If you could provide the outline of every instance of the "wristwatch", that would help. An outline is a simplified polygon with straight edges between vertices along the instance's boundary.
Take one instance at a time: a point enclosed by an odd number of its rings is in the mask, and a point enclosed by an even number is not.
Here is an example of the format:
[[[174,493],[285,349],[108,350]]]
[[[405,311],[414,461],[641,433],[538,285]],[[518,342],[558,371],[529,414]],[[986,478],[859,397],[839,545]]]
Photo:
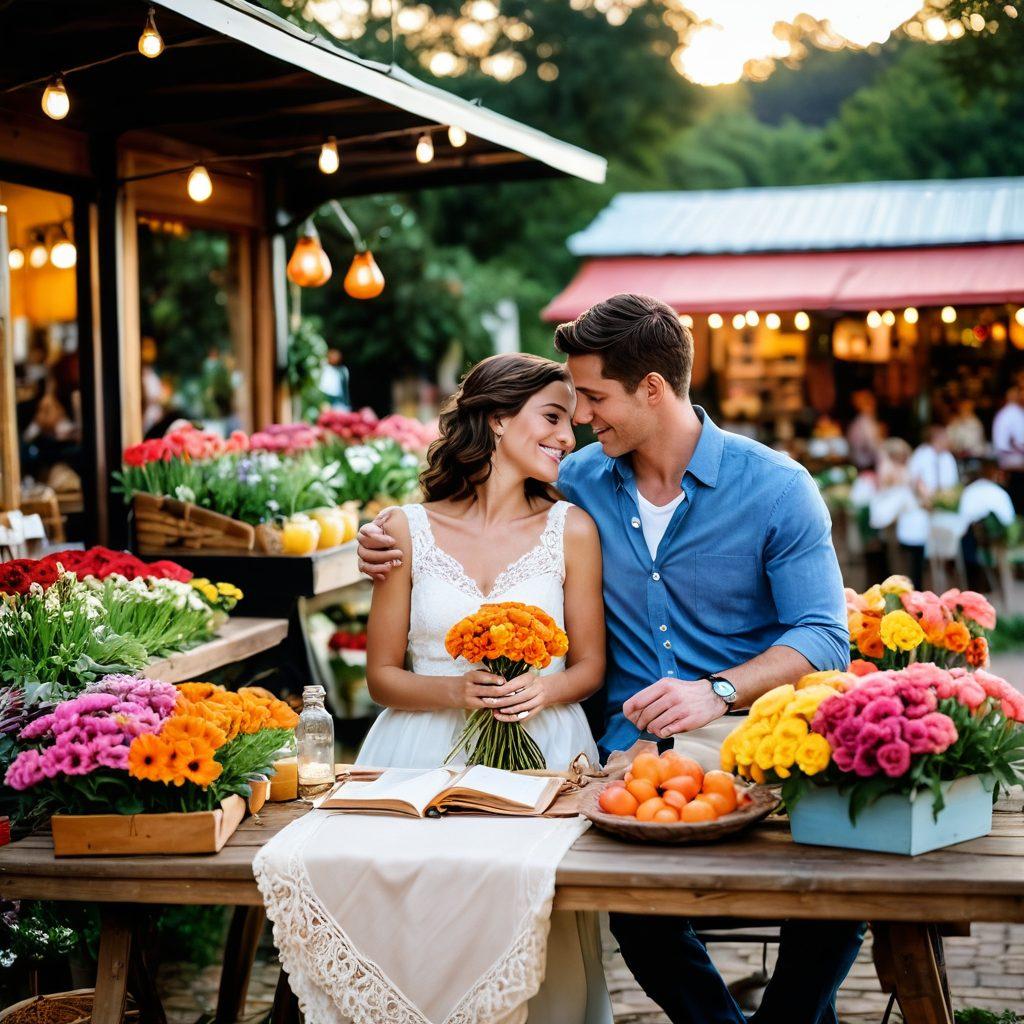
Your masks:
[[[735,686],[727,679],[720,675],[715,674],[711,674],[705,677],[710,682],[712,691],[715,694],[724,701],[727,706],[727,711],[732,708],[738,696]]]

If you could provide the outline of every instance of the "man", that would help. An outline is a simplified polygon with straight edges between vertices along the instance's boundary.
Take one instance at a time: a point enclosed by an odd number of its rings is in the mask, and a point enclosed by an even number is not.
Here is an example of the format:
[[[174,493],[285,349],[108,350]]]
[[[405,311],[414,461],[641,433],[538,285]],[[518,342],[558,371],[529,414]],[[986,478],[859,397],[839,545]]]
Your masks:
[[[1020,403],[1020,391],[1018,385],[1012,385],[1006,392],[1004,404],[993,420],[992,441],[999,467],[1006,474],[1007,486],[1017,515],[1024,514],[1024,408]]]
[[[874,394],[866,389],[853,393],[852,403],[857,415],[850,424],[847,431],[847,438],[851,460],[858,469],[870,469],[874,467],[878,457],[880,445],[883,439],[883,429],[877,418],[877,404]]]
[[[608,633],[607,711],[601,753],[627,749],[639,737],[703,736],[704,746],[714,746],[726,712],[810,671],[846,667],[850,656],[842,582],[831,541],[829,515],[808,473],[798,464],[758,443],[721,430],[688,397],[694,342],[671,307],[645,296],[619,294],[556,329],[555,346],[566,355],[577,393],[576,422],[591,425],[598,441],[563,460],[558,488],[593,517],[601,534]],[[675,1022],[744,1022],[744,1018],[689,923],[682,918],[612,914],[612,929],[634,977]],[[778,966],[756,1017],[758,1023],[826,1024],[835,1021],[834,996],[860,948],[860,926],[854,923],[787,922],[783,927]],[[366,571],[399,557],[377,527],[362,530],[360,552]]]

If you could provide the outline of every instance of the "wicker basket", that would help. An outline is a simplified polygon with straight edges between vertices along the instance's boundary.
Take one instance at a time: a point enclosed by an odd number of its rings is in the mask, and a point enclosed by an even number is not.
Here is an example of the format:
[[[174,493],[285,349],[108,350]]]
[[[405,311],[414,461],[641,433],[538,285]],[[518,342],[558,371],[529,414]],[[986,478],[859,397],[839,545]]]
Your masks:
[[[595,785],[587,788],[593,791],[586,794],[582,813],[601,830],[627,840],[668,844],[683,844],[715,841],[738,832],[763,819],[780,804],[780,797],[768,787],[754,786],[747,789],[752,803],[712,821],[689,823],[642,822],[633,818],[608,814],[599,807],[598,800],[604,787]]]
[[[254,526],[193,504],[167,497],[136,492],[133,498],[136,544],[140,555],[162,555],[177,552],[213,551],[234,554],[254,553],[263,554],[280,553],[281,545],[278,531],[266,526]]]
[[[32,997],[10,1006],[0,1012],[0,1023],[5,1024],[90,1024],[95,990],[90,988]],[[130,997],[122,1020],[129,1023],[138,1021],[139,1015]]]

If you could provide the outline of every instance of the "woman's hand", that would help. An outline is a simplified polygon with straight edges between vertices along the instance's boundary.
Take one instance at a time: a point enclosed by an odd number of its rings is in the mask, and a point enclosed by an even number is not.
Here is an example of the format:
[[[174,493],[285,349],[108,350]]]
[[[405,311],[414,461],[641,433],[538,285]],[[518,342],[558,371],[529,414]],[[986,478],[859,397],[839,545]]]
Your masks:
[[[457,682],[456,707],[474,710],[485,708],[494,709],[505,707],[511,702],[517,702],[520,698],[514,695],[521,689],[523,676],[509,682],[501,676],[482,670],[469,670]]]
[[[542,677],[533,669],[513,679],[510,684],[518,688],[517,692],[508,697],[487,705],[494,707],[493,714],[495,719],[507,723],[524,722],[534,716],[549,703],[549,695]]]

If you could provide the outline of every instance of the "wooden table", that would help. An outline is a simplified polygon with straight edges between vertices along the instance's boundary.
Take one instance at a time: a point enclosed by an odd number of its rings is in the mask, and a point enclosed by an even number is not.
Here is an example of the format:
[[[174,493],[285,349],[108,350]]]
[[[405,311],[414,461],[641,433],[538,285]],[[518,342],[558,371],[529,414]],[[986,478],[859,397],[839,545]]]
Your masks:
[[[175,653],[163,658],[151,660],[142,672],[147,677],[172,683],[202,679],[206,673],[275,647],[285,639],[288,631],[288,620],[281,618],[232,616],[221,628],[212,640],[185,651]]]
[[[973,921],[1024,922],[1024,821],[1020,794],[998,804],[992,835],[914,858],[792,844],[786,820],[768,821],[731,840],[704,846],[673,847],[624,843],[592,829],[578,840],[557,869],[555,908],[686,915],[690,917],[843,919],[872,921],[881,986],[896,993],[907,1024],[953,1024],[939,926],[962,928]],[[302,804],[268,804],[257,818],[246,819],[221,853],[206,857],[54,858],[49,835],[37,834],[0,850],[0,898],[99,902],[103,917],[94,1023],[119,1023],[131,972],[135,997],[149,1007],[148,1018],[159,1021],[161,1012],[132,953],[133,929],[144,904],[227,904],[237,907],[226,952],[216,1022],[230,1024],[243,1009],[252,957],[263,921],[262,904],[252,873],[253,855],[271,836],[308,808]]]

